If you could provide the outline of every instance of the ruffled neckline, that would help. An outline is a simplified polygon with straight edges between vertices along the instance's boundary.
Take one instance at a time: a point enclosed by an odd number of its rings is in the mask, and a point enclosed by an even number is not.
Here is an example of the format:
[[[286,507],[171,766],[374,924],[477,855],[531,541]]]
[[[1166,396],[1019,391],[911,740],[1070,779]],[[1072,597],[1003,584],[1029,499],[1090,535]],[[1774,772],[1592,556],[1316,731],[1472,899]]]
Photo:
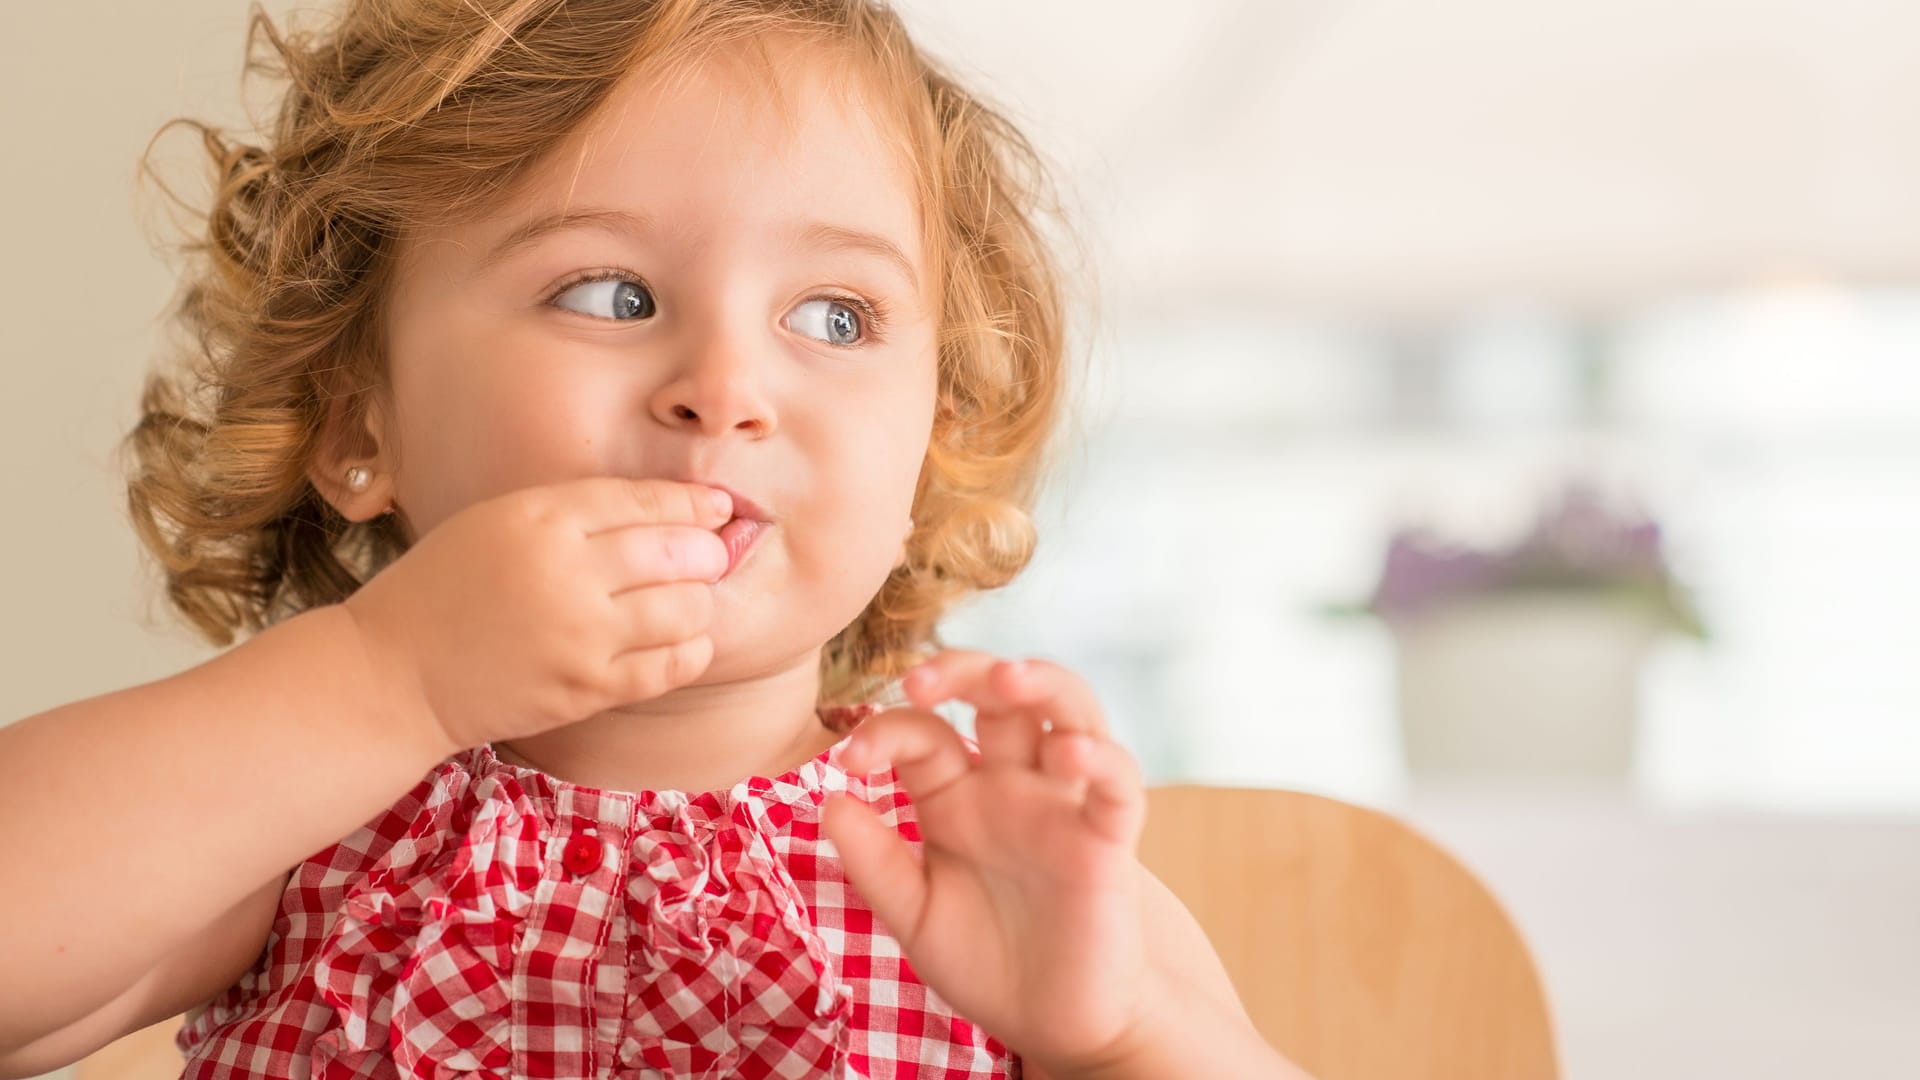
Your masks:
[[[594,807],[601,811],[585,815],[602,818],[607,810],[631,808],[648,819],[715,822],[731,819],[741,803],[789,803],[804,801],[819,804],[828,792],[847,788],[847,775],[837,762],[858,723],[889,706],[877,700],[859,704],[821,707],[817,711],[824,725],[842,736],[814,757],[776,776],[750,775],[727,787],[695,792],[669,788],[624,790],[570,782],[540,769],[508,761],[498,755],[489,742],[464,750],[455,760],[473,778],[508,777],[539,803],[578,810]]]

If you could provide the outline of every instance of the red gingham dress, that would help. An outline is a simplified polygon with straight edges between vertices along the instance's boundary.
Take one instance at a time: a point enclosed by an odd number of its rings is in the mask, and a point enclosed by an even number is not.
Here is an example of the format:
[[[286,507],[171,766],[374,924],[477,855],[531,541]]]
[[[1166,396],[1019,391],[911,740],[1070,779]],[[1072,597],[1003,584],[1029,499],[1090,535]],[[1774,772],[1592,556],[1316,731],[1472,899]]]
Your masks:
[[[239,982],[190,1014],[175,1041],[188,1060],[182,1077],[366,1078],[817,1077],[851,1080],[1020,1076],[1019,1059],[920,983],[900,950],[848,882],[818,823],[824,796],[842,789],[863,800],[910,842],[919,843],[913,808],[891,772],[863,778],[838,767],[845,740],[778,778],[751,777],[722,792],[616,791],[574,785],[497,758],[488,744],[460,752],[439,764],[394,806],[294,869],[261,959]],[[879,705],[822,710],[823,721],[844,734]]]

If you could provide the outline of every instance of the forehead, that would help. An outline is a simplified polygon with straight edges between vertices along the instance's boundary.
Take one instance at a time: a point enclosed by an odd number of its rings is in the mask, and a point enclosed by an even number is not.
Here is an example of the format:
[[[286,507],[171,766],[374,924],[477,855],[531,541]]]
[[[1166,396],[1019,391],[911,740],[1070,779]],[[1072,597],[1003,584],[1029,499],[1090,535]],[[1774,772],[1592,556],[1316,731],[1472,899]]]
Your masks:
[[[915,160],[895,110],[837,47],[793,39],[723,47],[668,67],[641,67],[614,86],[604,104],[529,171],[501,218],[514,220],[582,205],[632,210],[696,241],[802,219],[884,235],[918,262],[922,221]]]

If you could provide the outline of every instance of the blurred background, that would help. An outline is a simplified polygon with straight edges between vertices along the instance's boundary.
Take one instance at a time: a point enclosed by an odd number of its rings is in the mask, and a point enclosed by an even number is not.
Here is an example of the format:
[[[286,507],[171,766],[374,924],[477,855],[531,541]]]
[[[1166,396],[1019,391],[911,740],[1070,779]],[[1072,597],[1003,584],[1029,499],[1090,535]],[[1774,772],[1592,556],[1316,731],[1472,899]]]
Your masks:
[[[1042,509],[1039,554],[1018,583],[967,606],[945,628],[953,643],[1053,658],[1086,674],[1152,780],[1298,788],[1390,810],[1444,842],[1488,881],[1537,950],[1570,1078],[1920,1076],[1920,517],[1920,7],[1907,0],[1196,0],[1188,4],[908,0],[900,5],[925,41],[996,96],[1055,160],[1086,248],[1088,384],[1075,438]],[[128,526],[110,452],[128,426],[174,279],[145,237],[159,200],[135,201],[132,166],[157,125],[182,112],[245,125],[236,90],[245,8],[235,0],[176,0],[166,5],[8,5],[0,15],[7,259],[0,273],[6,575],[0,575],[0,720],[166,675],[210,655],[167,619]]]

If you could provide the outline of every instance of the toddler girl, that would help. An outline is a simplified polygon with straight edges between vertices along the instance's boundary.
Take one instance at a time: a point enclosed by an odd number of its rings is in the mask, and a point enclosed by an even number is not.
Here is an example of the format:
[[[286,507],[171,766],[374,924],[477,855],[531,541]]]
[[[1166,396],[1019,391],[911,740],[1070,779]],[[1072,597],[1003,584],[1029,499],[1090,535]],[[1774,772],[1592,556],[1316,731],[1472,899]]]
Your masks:
[[[1257,1037],[1192,917],[1134,859],[1144,791],[1084,681],[1050,664],[933,648],[937,618],[958,598],[1008,582],[1033,548],[1027,509],[1064,400],[1063,294],[1040,230],[1041,171],[1021,134],[916,48],[892,13],[857,0],[354,0],[323,30],[286,34],[256,13],[249,48],[291,84],[263,146],[187,121],[216,163],[216,196],[180,308],[196,364],[153,377],[133,436],[132,521],[166,570],[169,599],[215,643],[245,642],[181,676],[33,716],[5,732],[7,856],[45,882],[8,921],[5,1037],[12,1069],[54,1068],[125,1032],[187,1011],[178,1039],[189,1077],[1137,1077],[1298,1075]],[[978,709],[974,743],[931,709],[956,698]]]

